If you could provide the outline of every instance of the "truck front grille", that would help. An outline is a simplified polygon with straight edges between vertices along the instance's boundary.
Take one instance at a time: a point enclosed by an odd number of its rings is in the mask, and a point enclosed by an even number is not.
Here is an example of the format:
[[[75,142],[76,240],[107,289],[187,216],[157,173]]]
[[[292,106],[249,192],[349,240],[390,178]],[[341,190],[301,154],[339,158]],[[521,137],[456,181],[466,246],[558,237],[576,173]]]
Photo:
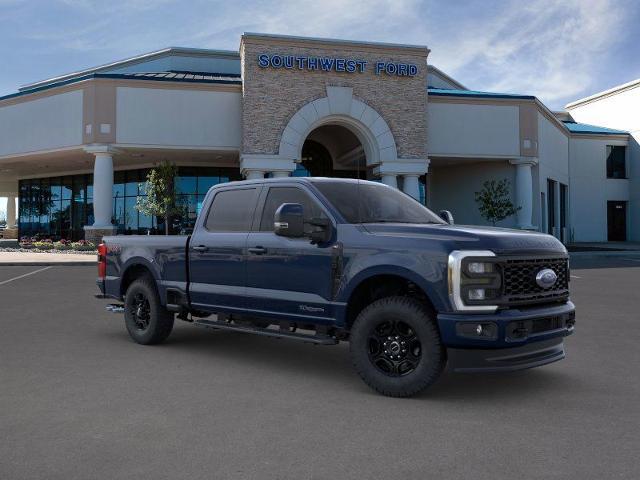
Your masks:
[[[501,263],[503,278],[502,302],[504,306],[559,302],[567,299],[569,295],[569,270],[567,258],[518,258],[516,259],[506,259]],[[557,274],[557,281],[551,288],[540,287],[536,282],[536,276],[539,271],[546,268],[551,269]]]

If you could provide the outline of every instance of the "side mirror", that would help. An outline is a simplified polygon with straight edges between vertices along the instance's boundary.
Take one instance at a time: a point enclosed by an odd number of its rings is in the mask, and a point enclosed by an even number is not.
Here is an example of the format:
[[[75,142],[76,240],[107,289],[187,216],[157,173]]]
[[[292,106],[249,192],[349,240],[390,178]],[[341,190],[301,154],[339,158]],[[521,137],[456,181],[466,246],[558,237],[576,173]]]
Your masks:
[[[283,203],[276,211],[274,217],[274,234],[282,236],[295,238],[304,236],[304,212],[302,204],[290,203]]]
[[[332,235],[331,223],[328,218],[311,218],[307,223],[312,226],[312,230],[309,236],[312,244],[324,243],[330,240]]]
[[[441,218],[447,223],[451,225],[455,224],[454,223],[454,219],[453,216],[450,211],[446,210],[443,210],[439,212],[440,219]]]

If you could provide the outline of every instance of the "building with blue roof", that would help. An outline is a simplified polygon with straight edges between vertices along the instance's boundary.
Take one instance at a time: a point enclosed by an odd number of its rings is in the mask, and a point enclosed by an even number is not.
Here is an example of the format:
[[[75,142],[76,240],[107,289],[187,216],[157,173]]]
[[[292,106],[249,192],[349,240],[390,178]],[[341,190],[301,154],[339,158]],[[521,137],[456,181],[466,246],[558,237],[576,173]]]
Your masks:
[[[565,242],[640,240],[637,124],[637,82],[570,104],[564,112],[552,112],[533,95],[472,90],[428,62],[429,49],[425,46],[392,44],[247,33],[242,36],[238,51],[172,47],[27,84],[0,99],[0,197],[7,197],[8,228],[3,235],[98,240],[104,234],[163,233],[162,219],[148,217],[134,209],[148,170],[165,159],[180,167],[175,183],[185,210],[172,221],[172,233],[189,232],[208,189],[215,183],[268,176],[328,176],[369,178],[398,188],[434,210],[450,210],[458,223],[486,225],[474,201],[485,181],[507,179],[517,214],[504,220],[499,226],[548,232]]]

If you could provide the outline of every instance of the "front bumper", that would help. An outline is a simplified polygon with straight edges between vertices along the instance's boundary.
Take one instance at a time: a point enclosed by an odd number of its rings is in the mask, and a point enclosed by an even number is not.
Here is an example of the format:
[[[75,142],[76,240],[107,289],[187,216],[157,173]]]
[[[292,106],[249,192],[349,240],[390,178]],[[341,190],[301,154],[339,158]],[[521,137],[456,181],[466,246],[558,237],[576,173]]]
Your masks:
[[[561,360],[565,357],[563,337],[529,343],[518,347],[503,349],[447,349],[449,366],[453,371],[466,373],[512,371],[533,368]]]
[[[573,333],[575,322],[575,305],[569,301],[560,305],[521,309],[514,308],[489,314],[453,313],[439,313],[437,318],[443,344],[450,349],[482,349],[486,350],[501,349],[509,349],[532,343],[561,338]]]

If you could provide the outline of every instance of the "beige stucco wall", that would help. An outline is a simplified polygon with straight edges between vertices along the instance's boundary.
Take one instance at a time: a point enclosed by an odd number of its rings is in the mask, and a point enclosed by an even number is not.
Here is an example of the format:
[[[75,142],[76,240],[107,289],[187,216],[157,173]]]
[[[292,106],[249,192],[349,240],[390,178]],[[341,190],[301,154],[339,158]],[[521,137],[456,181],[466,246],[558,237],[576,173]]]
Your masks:
[[[20,99],[20,103],[11,103],[0,106],[0,156],[33,152],[41,150],[62,148],[82,144],[83,98],[82,90],[77,90],[29,100]]]
[[[239,91],[216,91],[208,90],[117,87],[116,104],[117,144],[126,144],[162,146],[177,146],[237,150],[240,146],[241,116],[241,96]]]
[[[439,155],[470,156],[477,155],[499,157],[505,156],[515,158],[520,156],[519,137],[519,109],[517,105],[497,105],[470,103],[444,102],[438,99],[429,102],[428,120],[429,128],[427,137],[430,155],[435,156]]]
[[[379,113],[388,124],[396,142],[398,157],[424,159],[427,155],[426,149],[427,67],[428,49],[395,47],[375,48],[366,44],[340,43],[336,44],[307,41],[289,38],[284,41],[275,41],[271,38],[243,37],[241,52],[243,79],[242,149],[244,154],[277,154],[282,133],[291,117],[307,103],[327,96],[327,86],[341,86],[353,88],[353,97],[364,102]],[[321,56],[364,60],[368,62],[366,71],[362,73],[347,73],[331,71],[314,71],[280,68],[261,68],[258,64],[258,55],[262,53],[303,56]],[[373,72],[376,61],[381,61],[416,64],[419,70],[414,77],[377,75]]]
[[[487,221],[480,215],[475,199],[475,193],[483,188],[483,183],[488,180],[500,180],[505,179],[509,181],[512,203],[516,204],[515,191],[515,167],[506,161],[484,161],[477,159],[469,159],[464,162],[456,165],[431,167],[429,173],[429,206],[433,211],[447,210],[451,211],[457,224],[476,225],[488,225]],[[499,223],[497,226],[513,228],[516,224],[516,217],[512,216]]]
[[[610,180],[607,182],[621,185],[628,182],[629,198],[629,208],[627,213],[628,231],[628,239],[634,241],[640,241],[640,84],[636,84],[624,89],[568,108],[569,112],[576,121],[617,129],[629,131],[631,137],[628,144],[628,170],[629,180]],[[590,237],[603,236],[602,227],[598,232],[587,230]],[[574,159],[572,154],[572,176],[580,166],[573,164]],[[599,164],[599,171],[601,174],[603,166]],[[616,201],[621,198],[609,198]]]

